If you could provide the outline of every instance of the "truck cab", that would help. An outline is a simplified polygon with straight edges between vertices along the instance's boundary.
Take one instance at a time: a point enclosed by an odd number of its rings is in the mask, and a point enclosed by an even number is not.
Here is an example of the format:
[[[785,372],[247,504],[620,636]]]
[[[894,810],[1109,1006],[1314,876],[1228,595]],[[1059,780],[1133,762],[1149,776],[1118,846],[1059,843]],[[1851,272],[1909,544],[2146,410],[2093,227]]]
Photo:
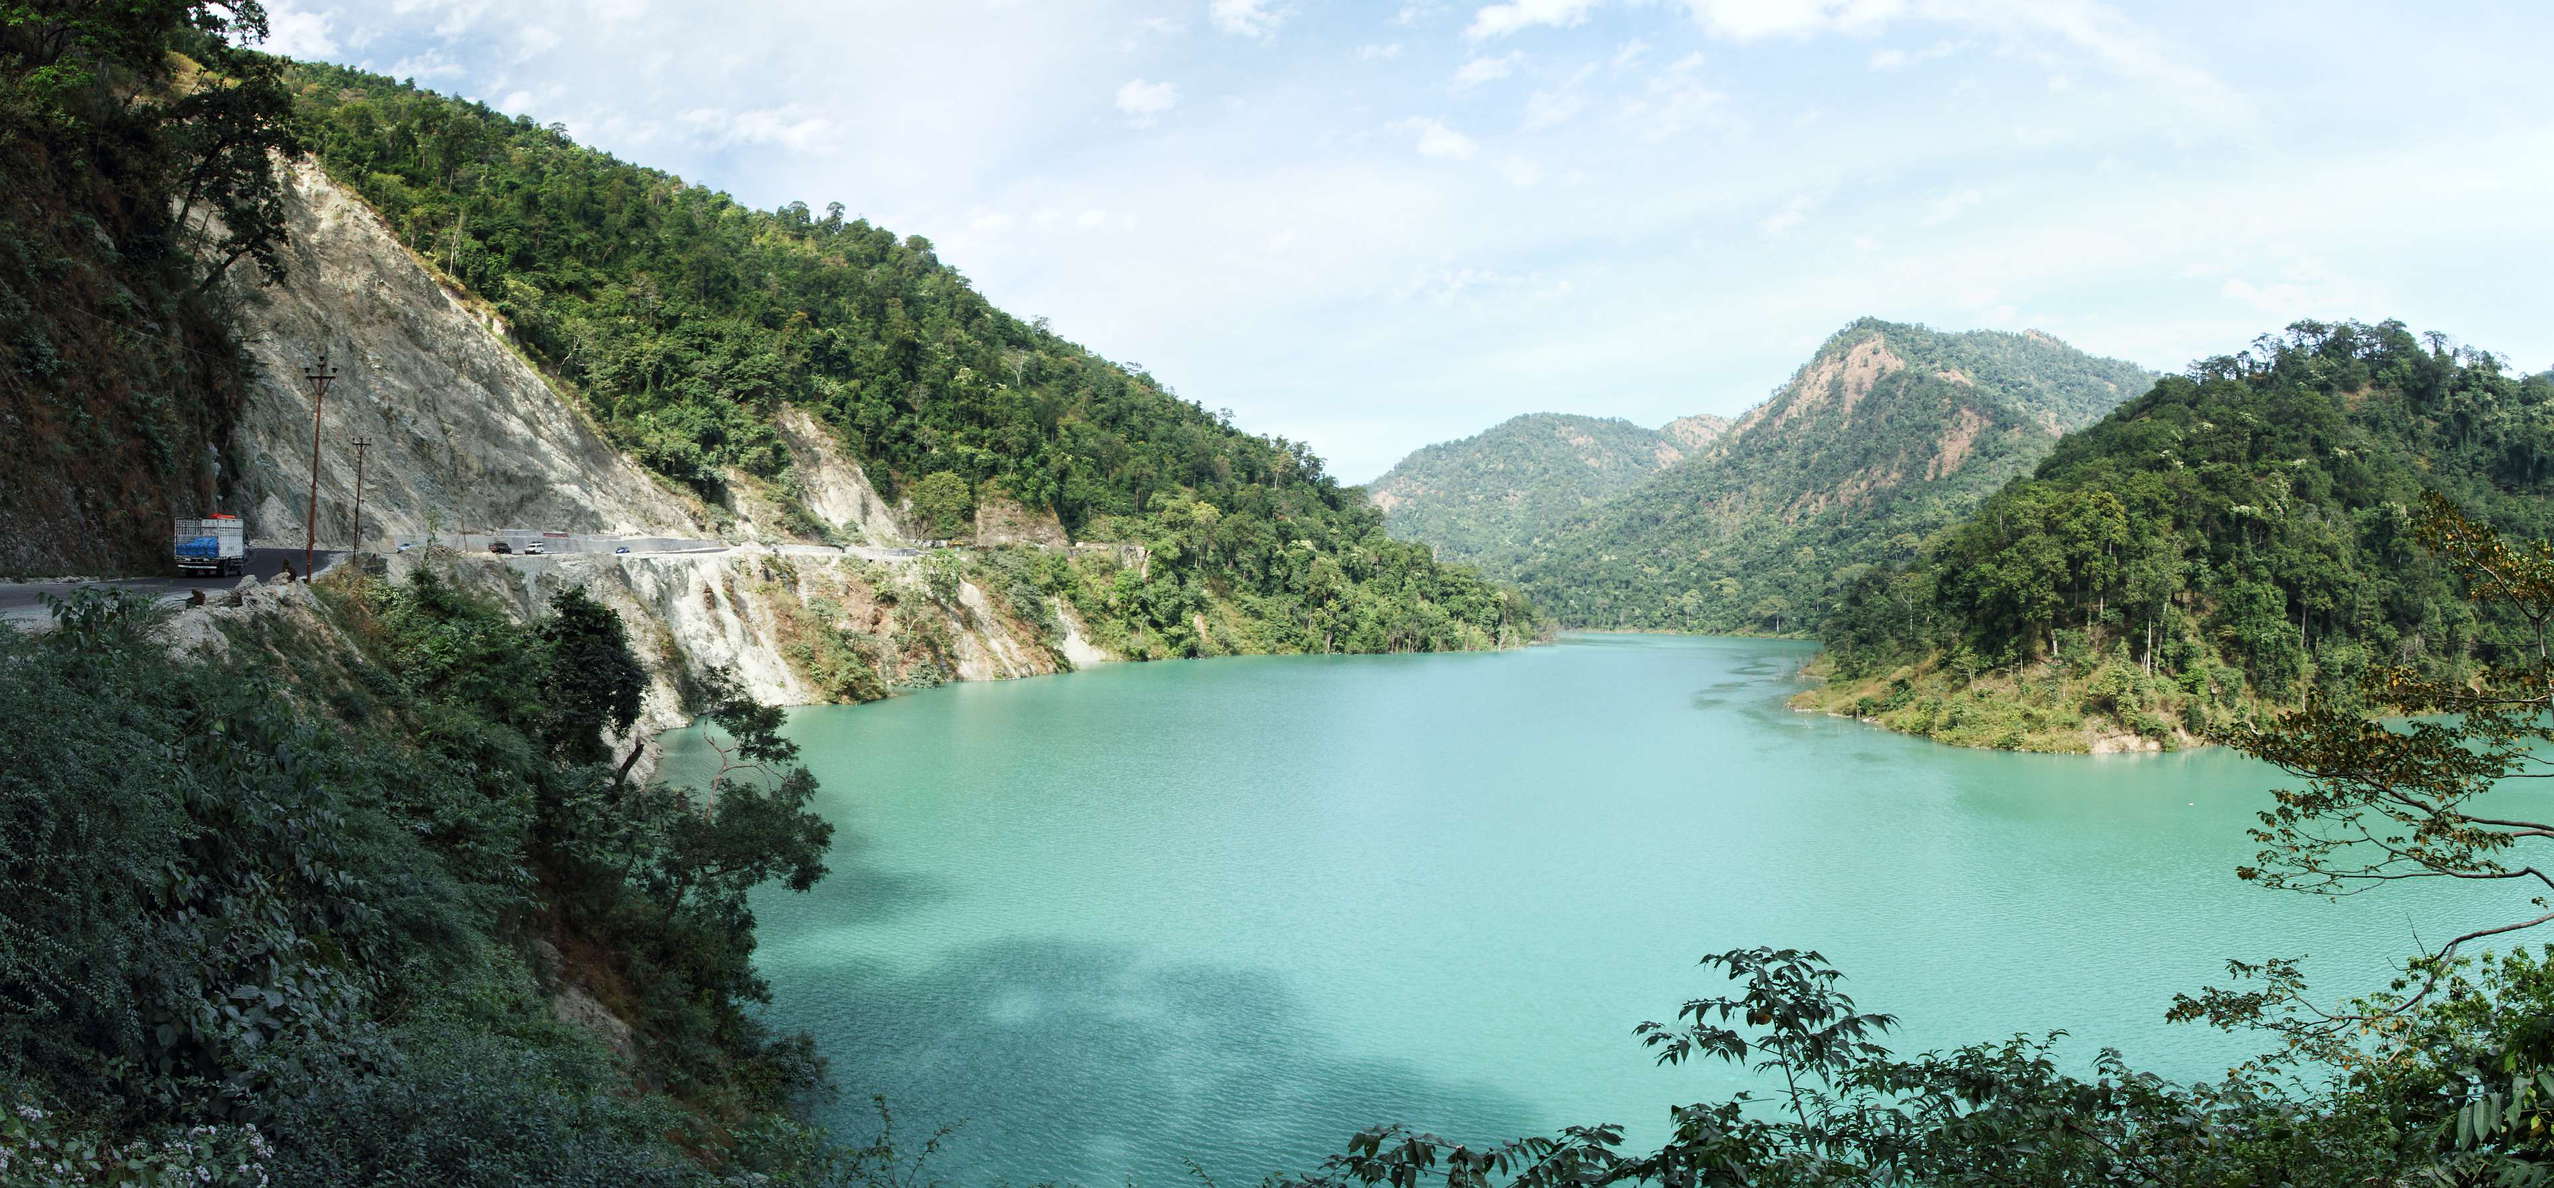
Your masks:
[[[245,523],[237,516],[216,513],[205,517],[175,519],[172,557],[178,572],[185,576],[239,576],[246,571]]]

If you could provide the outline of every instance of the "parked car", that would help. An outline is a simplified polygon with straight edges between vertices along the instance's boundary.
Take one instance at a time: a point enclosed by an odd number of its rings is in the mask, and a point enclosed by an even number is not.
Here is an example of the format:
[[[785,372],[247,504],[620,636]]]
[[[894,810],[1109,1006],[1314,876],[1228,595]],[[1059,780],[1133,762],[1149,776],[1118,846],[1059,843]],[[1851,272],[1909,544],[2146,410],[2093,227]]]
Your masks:
[[[614,548],[614,554],[619,555],[628,554],[632,552],[631,548],[625,544]]]
[[[527,543],[521,552],[526,555],[541,555],[546,553],[547,549],[543,543],[536,541]]]
[[[502,540],[492,541],[489,547],[489,552],[496,554],[509,554],[513,551],[510,545]]]

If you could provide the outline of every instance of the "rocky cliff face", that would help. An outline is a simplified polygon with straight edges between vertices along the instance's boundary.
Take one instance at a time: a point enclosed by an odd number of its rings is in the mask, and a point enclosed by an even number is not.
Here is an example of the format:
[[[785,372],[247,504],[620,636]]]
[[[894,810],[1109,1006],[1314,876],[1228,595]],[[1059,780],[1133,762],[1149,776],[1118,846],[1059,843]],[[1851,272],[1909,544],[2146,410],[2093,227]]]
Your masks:
[[[781,436],[791,455],[793,472],[799,476],[803,502],[809,512],[838,533],[846,542],[888,546],[909,543],[896,508],[877,492],[859,463],[843,452],[833,434],[800,407],[785,408],[777,421]]]
[[[257,540],[299,546],[307,489],[313,401],[301,373],[320,345],[341,372],[325,402],[319,487],[319,544],[339,548],[353,542],[354,437],[365,437],[364,538],[378,551],[393,539],[498,527],[650,535],[779,539],[790,535],[773,492],[741,486],[736,508],[716,509],[650,475],[615,449],[580,410],[510,345],[503,321],[444,284],[401,245],[369,207],[306,161],[286,167],[293,245],[288,282],[242,294],[242,337],[258,371],[233,438],[231,488],[245,496]],[[394,578],[421,564],[441,565],[462,586],[536,615],[559,589],[578,584],[622,614],[653,679],[643,730],[680,724],[687,690],[711,669],[727,669],[756,697],[787,705],[859,700],[943,680],[999,679],[1053,672],[1110,658],[1084,638],[1068,608],[1050,605],[1035,624],[967,581],[929,575],[927,559],[787,545],[756,545],[710,554],[513,558],[412,554],[394,558]],[[897,512],[825,427],[798,409],[780,417],[799,505],[842,544],[884,546],[907,543]]]
[[[1110,658],[1083,639],[1069,608],[1051,602],[1047,609],[1063,625],[1060,633],[1041,630],[968,580],[936,593],[921,558],[882,562],[809,550],[791,552],[755,547],[714,554],[636,556],[572,555],[499,561],[470,554],[447,559],[410,554],[393,567],[394,578],[422,565],[434,565],[463,588],[499,599],[526,617],[544,613],[552,596],[577,586],[621,614],[652,680],[639,729],[648,733],[687,722],[685,693],[715,670],[726,670],[745,691],[768,703],[802,705],[866,699],[950,680],[996,680],[1055,673]]]
[[[402,245],[372,209],[305,160],[282,166],[292,238],[286,282],[240,293],[239,331],[256,375],[229,450],[236,472],[225,477],[257,540],[298,545],[303,541],[312,445],[312,396],[303,372],[321,349],[341,374],[328,391],[320,427],[319,542],[323,548],[352,544],[357,437],[372,441],[364,460],[363,530],[372,544],[428,532],[517,527],[565,531],[699,535],[704,509],[625,458],[510,345],[500,319],[447,287]]]

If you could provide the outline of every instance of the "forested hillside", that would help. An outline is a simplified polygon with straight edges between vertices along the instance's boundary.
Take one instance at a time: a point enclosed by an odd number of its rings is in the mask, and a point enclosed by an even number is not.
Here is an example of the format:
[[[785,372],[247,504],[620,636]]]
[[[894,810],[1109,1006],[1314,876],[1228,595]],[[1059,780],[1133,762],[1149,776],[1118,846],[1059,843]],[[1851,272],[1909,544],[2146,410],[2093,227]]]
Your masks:
[[[274,187],[265,169],[266,151],[295,145],[271,59],[236,49],[229,38],[260,32],[263,18],[253,5],[12,5],[0,19],[0,503],[9,520],[0,533],[0,576],[132,569],[164,559],[170,516],[219,511],[217,461],[243,398],[244,378],[218,288],[227,272],[252,273],[276,264]]]
[[[2086,423],[2147,386],[2151,376],[2132,364],[2089,356],[2044,335],[1991,332],[1947,333],[1866,318],[1837,333],[1780,389],[1690,456],[1535,537],[1513,536],[1478,555],[1485,572],[1520,583],[1542,608],[1569,626],[1778,633],[1809,632],[1868,566],[1913,556],[1918,541],[2039,460],[2064,430]],[[1413,534],[1483,535],[1478,515],[1457,528],[1414,529]],[[1475,505],[1499,506],[1486,494]]]
[[[314,147],[331,172],[373,202],[413,250],[493,305],[529,351],[582,399],[610,436],[646,465],[718,501],[731,482],[761,482],[792,498],[789,456],[773,425],[783,406],[802,406],[837,433],[889,498],[910,498],[920,532],[959,535],[985,501],[1023,504],[1076,538],[1150,545],[1143,581],[1112,594],[1116,573],[1090,573],[1076,600],[1124,613],[1140,654],[1191,655],[1226,646],[1290,650],[1471,648],[1525,637],[1532,613],[1505,591],[1383,535],[1379,516],[1300,443],[1244,433],[1146,375],[1115,365],[990,305],[919,236],[900,237],[831,208],[752,211],[721,193],[581,147],[557,130],[349,69],[307,64],[291,74]]]
[[[1518,416],[1469,438],[1427,446],[1409,455],[1366,488],[1393,535],[1437,545],[1443,557],[1469,562],[1544,546],[1560,524],[1701,448],[1728,427],[1725,419],[1703,416],[1685,418],[1656,431],[1619,419],[1545,413]]]
[[[2204,360],[2065,442],[2028,478],[2011,484],[1907,562],[1864,573],[1825,630],[1836,680],[1812,700],[1912,732],[1975,745],[2076,749],[2110,735],[2168,744],[2308,695],[2356,706],[2375,667],[2403,664],[2427,678],[2452,681],[2519,642],[2519,624],[2476,615],[2410,528],[2424,492],[2435,492],[2509,536],[2535,541],[2554,531],[2554,379],[2508,375],[2496,358],[2395,324],[2301,323],[2238,354]]]

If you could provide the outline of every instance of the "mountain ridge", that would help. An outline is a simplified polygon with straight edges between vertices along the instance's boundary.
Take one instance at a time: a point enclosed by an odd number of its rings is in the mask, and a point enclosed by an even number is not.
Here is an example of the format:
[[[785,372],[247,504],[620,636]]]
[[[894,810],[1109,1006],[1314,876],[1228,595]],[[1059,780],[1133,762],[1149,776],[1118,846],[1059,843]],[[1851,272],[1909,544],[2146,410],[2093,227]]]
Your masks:
[[[1865,317],[1832,334],[1789,379],[1682,458],[1531,533],[1507,531],[1493,549],[1466,539],[1473,525],[1437,526],[1404,514],[1397,528],[1430,543],[1464,542],[1458,554],[1498,578],[1516,581],[1565,624],[1590,627],[1787,633],[1812,628],[1857,567],[1905,556],[1919,539],[2048,453],[2063,430],[2083,424],[2143,390],[2153,374],[2134,364],[2091,356],[2041,332],[1944,331]],[[1484,490],[1448,504],[1493,502],[1505,493]]]
[[[1521,534],[1530,538],[1705,447],[1728,427],[1727,419],[1705,415],[1680,418],[1653,430],[1625,419],[1560,413],[1529,413],[1513,417],[1467,438],[1421,447],[1365,487],[1369,500],[1385,514],[1386,530],[1431,544],[1447,556],[1466,560],[1495,554],[1501,540]]]

